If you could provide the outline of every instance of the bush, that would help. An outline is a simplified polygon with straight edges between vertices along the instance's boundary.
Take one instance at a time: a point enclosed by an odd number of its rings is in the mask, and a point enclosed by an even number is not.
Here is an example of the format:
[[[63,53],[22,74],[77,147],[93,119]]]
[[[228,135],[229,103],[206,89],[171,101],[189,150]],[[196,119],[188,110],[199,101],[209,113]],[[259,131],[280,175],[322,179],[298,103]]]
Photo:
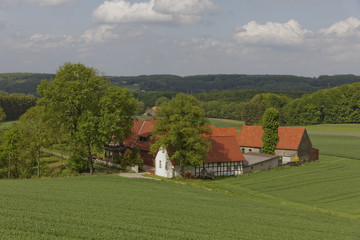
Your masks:
[[[68,162],[68,167],[71,169],[76,171],[80,173],[86,172],[90,171],[89,170],[88,162],[87,159],[83,157],[87,155],[85,154],[84,154],[80,151],[75,151],[69,159]]]

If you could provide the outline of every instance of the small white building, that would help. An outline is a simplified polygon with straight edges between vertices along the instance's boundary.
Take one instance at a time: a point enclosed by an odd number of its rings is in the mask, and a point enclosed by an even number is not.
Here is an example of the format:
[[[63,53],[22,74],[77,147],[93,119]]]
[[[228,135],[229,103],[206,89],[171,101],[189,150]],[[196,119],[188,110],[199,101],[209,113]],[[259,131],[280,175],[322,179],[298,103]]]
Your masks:
[[[199,177],[203,168],[211,168],[214,172],[215,176],[234,176],[238,175],[243,174],[243,163],[245,159],[239,147],[237,140],[235,136],[210,136],[211,146],[212,146],[207,159],[202,166],[194,167],[188,167],[183,170],[186,172],[191,172],[194,176]],[[175,161],[171,162],[168,153],[167,149],[161,148],[158,152],[155,158],[155,175],[169,178],[176,177],[181,177],[180,168],[181,167],[177,166]]]

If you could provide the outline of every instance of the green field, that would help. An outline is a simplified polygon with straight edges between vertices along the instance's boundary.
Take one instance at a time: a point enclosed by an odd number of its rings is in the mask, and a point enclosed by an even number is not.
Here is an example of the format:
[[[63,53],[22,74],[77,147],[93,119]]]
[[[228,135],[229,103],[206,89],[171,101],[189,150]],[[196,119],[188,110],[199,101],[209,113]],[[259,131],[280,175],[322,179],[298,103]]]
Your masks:
[[[92,176],[87,177],[9,181],[5,180],[0,181],[1,194],[0,199],[0,233],[3,239],[147,239],[357,239],[359,220],[285,205],[264,202],[193,187],[172,182],[141,179],[126,179],[115,176]],[[240,178],[232,180],[244,180]]]
[[[218,179],[213,181],[175,179],[159,181],[143,179],[128,179],[113,175],[106,175],[45,179],[19,180],[0,180],[0,235],[2,239],[192,239],[344,239],[360,239],[360,159],[357,155],[360,137],[346,135],[357,131],[358,125],[345,126],[350,131],[344,131],[344,126],[334,125],[334,129],[329,126],[313,126],[308,129],[314,146],[320,149],[320,161],[296,167],[284,167],[266,171],[247,174],[233,178]],[[48,161],[50,165],[57,161],[49,156]]]
[[[210,124],[215,125],[217,127],[234,127],[238,130],[240,130],[242,125],[244,125],[244,122],[236,120],[222,119],[213,118],[209,118]]]

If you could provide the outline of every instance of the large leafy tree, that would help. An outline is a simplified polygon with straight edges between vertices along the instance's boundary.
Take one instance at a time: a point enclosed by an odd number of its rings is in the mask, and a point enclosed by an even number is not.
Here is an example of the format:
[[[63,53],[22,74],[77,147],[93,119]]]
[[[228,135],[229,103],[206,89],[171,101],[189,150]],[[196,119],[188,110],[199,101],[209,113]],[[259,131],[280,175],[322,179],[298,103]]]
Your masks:
[[[14,164],[15,170],[15,177],[18,177],[18,171],[19,159],[21,152],[22,139],[21,132],[18,127],[17,124],[10,129],[5,132],[4,133],[1,137],[1,144],[0,146],[1,158],[5,163],[7,160],[8,170],[8,178],[11,178],[13,174],[12,171],[12,167]]]
[[[38,88],[39,93],[42,97],[38,104],[45,106],[45,117],[52,127],[57,130],[57,134],[66,136],[66,140],[72,149],[72,153],[85,153],[91,175],[94,171],[92,157],[94,149],[102,150],[103,146],[111,140],[113,136],[121,142],[131,132],[132,122],[137,109],[136,101],[126,89],[111,87],[99,74],[95,69],[79,64],[66,63],[59,68],[53,81],[43,81]]]
[[[19,124],[19,128],[22,134],[22,140],[23,150],[25,150],[27,156],[36,161],[37,169],[37,176],[40,177],[40,157],[41,149],[49,145],[51,141],[50,140],[50,132],[48,131],[49,127],[44,123],[44,106],[36,106],[31,108],[24,114],[20,118]]]
[[[178,93],[173,99],[162,104],[156,114],[157,120],[154,131],[153,131],[156,142],[151,147],[152,153],[156,153],[156,151],[163,147],[167,149],[171,160],[176,162],[176,164],[180,166],[183,172],[184,167],[189,166],[200,166],[207,158],[211,143],[202,135],[210,133],[210,129],[207,127],[208,121],[205,117],[205,112],[201,106],[201,102],[192,96],[181,93]]]
[[[263,143],[262,150],[267,154],[274,154],[275,152],[276,146],[279,141],[278,130],[279,124],[280,126],[279,116],[279,112],[277,109],[273,108],[267,108],[265,112],[262,119],[262,127],[264,131],[262,138]]]

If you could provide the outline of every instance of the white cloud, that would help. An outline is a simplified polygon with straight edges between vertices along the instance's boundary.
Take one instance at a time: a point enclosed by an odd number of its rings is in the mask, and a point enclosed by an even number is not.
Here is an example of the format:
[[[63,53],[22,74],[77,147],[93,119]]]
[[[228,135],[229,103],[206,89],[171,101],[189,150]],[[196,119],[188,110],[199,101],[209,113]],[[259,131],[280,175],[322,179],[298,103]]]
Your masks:
[[[58,35],[46,34],[36,33],[29,37],[25,37],[21,35],[18,34],[18,36],[10,41],[8,41],[8,44],[12,46],[13,48],[18,49],[28,50],[33,52],[42,51],[49,49],[55,49],[59,50],[60,49],[69,48],[76,44],[76,41],[72,36],[68,35]]]
[[[90,29],[85,31],[80,38],[82,42],[86,42],[84,43],[89,44],[95,43],[95,44],[110,40],[114,40],[118,38],[119,37],[118,35],[113,33],[112,30],[116,27],[114,26],[106,25],[102,25],[95,29]]]
[[[305,29],[302,29],[299,23],[294,20],[290,20],[286,23],[268,22],[264,25],[257,24],[255,21],[249,22],[248,24],[241,27],[236,30],[235,37],[240,43],[247,44],[273,45],[298,45],[303,43],[306,34],[311,32]]]
[[[341,21],[337,22],[328,28],[319,30],[319,34],[320,33],[327,35],[333,35],[337,37],[344,38],[349,37],[360,36],[360,20],[354,17],[349,17],[349,18],[343,21]]]
[[[180,1],[160,0],[150,0],[147,2],[134,3],[132,4],[124,0],[114,0],[112,1],[106,1],[96,9],[93,12],[93,20],[98,23],[108,23],[112,24],[117,23],[140,23],[144,24],[151,23],[167,23],[190,24],[201,20],[204,13],[215,10],[216,6],[209,0],[184,0]]]
[[[153,11],[154,0],[152,0],[149,2],[136,3],[132,4],[123,0],[106,1],[96,9],[94,10],[93,14],[93,18],[95,22],[108,23],[126,23],[149,22],[168,22],[172,20],[170,15],[163,14]]]

